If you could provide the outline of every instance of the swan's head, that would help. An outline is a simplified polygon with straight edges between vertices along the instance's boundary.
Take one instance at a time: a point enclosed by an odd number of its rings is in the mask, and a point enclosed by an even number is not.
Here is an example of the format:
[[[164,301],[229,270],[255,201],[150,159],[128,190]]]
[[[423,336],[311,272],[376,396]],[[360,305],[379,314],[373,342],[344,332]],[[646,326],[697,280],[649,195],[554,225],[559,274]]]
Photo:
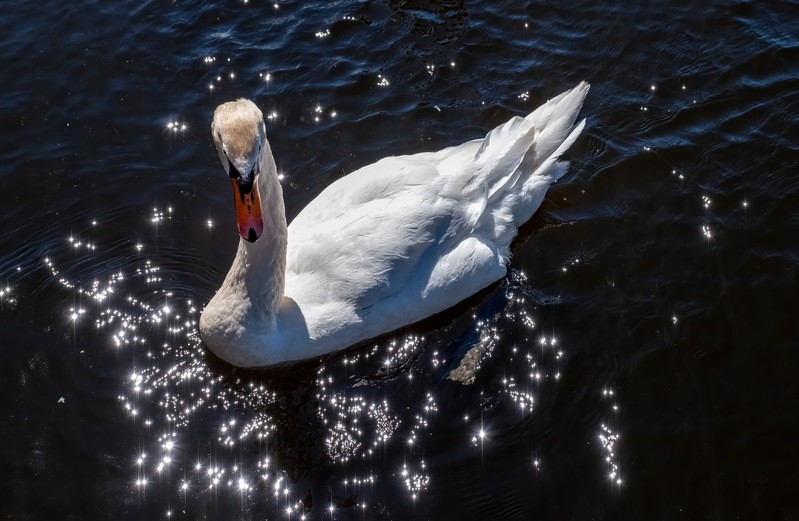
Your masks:
[[[266,139],[264,122],[262,113],[252,101],[243,99],[232,102],[227,102],[217,107],[211,127],[212,135],[221,161],[232,182],[236,209],[238,230],[242,238],[250,242],[256,241],[263,232],[264,228],[260,198],[257,181],[261,167],[261,154]]]

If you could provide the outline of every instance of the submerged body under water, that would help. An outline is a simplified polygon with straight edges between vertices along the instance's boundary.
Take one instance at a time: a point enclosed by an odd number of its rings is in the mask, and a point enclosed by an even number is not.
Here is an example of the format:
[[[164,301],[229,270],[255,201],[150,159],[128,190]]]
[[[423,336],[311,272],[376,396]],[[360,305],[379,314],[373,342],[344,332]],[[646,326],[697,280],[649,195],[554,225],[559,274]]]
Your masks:
[[[659,2],[642,7],[588,2],[572,5],[389,1],[308,5],[293,2],[63,5],[47,9],[16,1],[0,17],[0,57],[7,80],[2,105],[0,190],[4,231],[0,238],[0,335],[6,360],[1,369],[6,499],[1,510],[13,519],[206,518],[406,519],[789,518],[796,516],[797,354],[791,296],[796,287],[797,257],[791,226],[796,221],[799,93],[793,68],[799,47],[793,5],[710,2],[685,8]],[[478,137],[513,115],[523,114],[583,79],[593,84],[582,113],[588,126],[568,154],[572,166],[514,242],[509,276],[448,311],[364,346],[309,363],[267,371],[237,370],[210,356],[197,337],[197,319],[232,261],[237,239],[231,196],[207,129],[215,106],[226,100],[252,97],[264,112],[290,219],[334,180],[381,157],[439,149]]]

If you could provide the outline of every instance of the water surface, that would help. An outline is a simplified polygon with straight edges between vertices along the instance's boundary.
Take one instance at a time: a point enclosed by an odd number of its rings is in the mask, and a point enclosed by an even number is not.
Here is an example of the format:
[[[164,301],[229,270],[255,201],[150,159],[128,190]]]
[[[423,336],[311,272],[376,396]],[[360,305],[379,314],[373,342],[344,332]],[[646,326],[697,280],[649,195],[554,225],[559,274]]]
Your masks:
[[[10,519],[532,519],[789,519],[797,516],[797,339],[796,313],[799,134],[799,37],[796,2],[703,2],[682,8],[671,3],[445,2],[185,2],[8,3],[0,19],[4,95],[0,99],[0,216],[0,337],[5,355],[0,374],[5,469],[3,510]],[[553,188],[514,246],[509,277],[451,310],[354,351],[277,372],[234,370],[206,352],[195,331],[200,309],[218,287],[232,259],[237,239],[229,189],[208,132],[213,110],[219,103],[242,96],[254,99],[267,115],[267,131],[280,170],[290,219],[333,180],[387,155],[430,151],[478,137],[513,115],[523,114],[583,79],[593,84],[583,112],[589,124],[569,153],[572,170]]]

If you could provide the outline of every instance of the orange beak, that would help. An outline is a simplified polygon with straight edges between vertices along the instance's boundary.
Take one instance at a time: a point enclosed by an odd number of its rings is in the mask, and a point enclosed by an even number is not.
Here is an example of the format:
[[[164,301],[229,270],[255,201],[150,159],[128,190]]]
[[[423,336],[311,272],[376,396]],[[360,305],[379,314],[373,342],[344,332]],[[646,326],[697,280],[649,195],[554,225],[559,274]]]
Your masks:
[[[257,182],[253,182],[252,190],[246,194],[242,192],[238,182],[234,179],[231,179],[234,192],[234,202],[236,207],[237,223],[238,229],[242,238],[250,242],[254,242],[262,235],[264,227],[260,199]]]

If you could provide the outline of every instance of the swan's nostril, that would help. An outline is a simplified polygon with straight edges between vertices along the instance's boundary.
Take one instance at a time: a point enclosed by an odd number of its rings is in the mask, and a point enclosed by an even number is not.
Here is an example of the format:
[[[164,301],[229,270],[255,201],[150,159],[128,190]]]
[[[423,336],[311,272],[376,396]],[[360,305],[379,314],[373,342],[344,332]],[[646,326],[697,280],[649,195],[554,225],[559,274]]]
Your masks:
[[[254,243],[258,238],[256,231],[252,228],[250,228],[249,231],[247,239],[249,242]]]
[[[254,179],[250,178],[247,179],[239,177],[237,181],[238,181],[241,193],[245,195],[249,195],[252,191],[254,186]]]
[[[251,193],[255,185],[256,180],[256,176],[253,169],[249,175],[245,176],[241,175],[231,164],[230,172],[230,176],[234,181],[238,183],[240,192],[242,194],[247,195]]]

